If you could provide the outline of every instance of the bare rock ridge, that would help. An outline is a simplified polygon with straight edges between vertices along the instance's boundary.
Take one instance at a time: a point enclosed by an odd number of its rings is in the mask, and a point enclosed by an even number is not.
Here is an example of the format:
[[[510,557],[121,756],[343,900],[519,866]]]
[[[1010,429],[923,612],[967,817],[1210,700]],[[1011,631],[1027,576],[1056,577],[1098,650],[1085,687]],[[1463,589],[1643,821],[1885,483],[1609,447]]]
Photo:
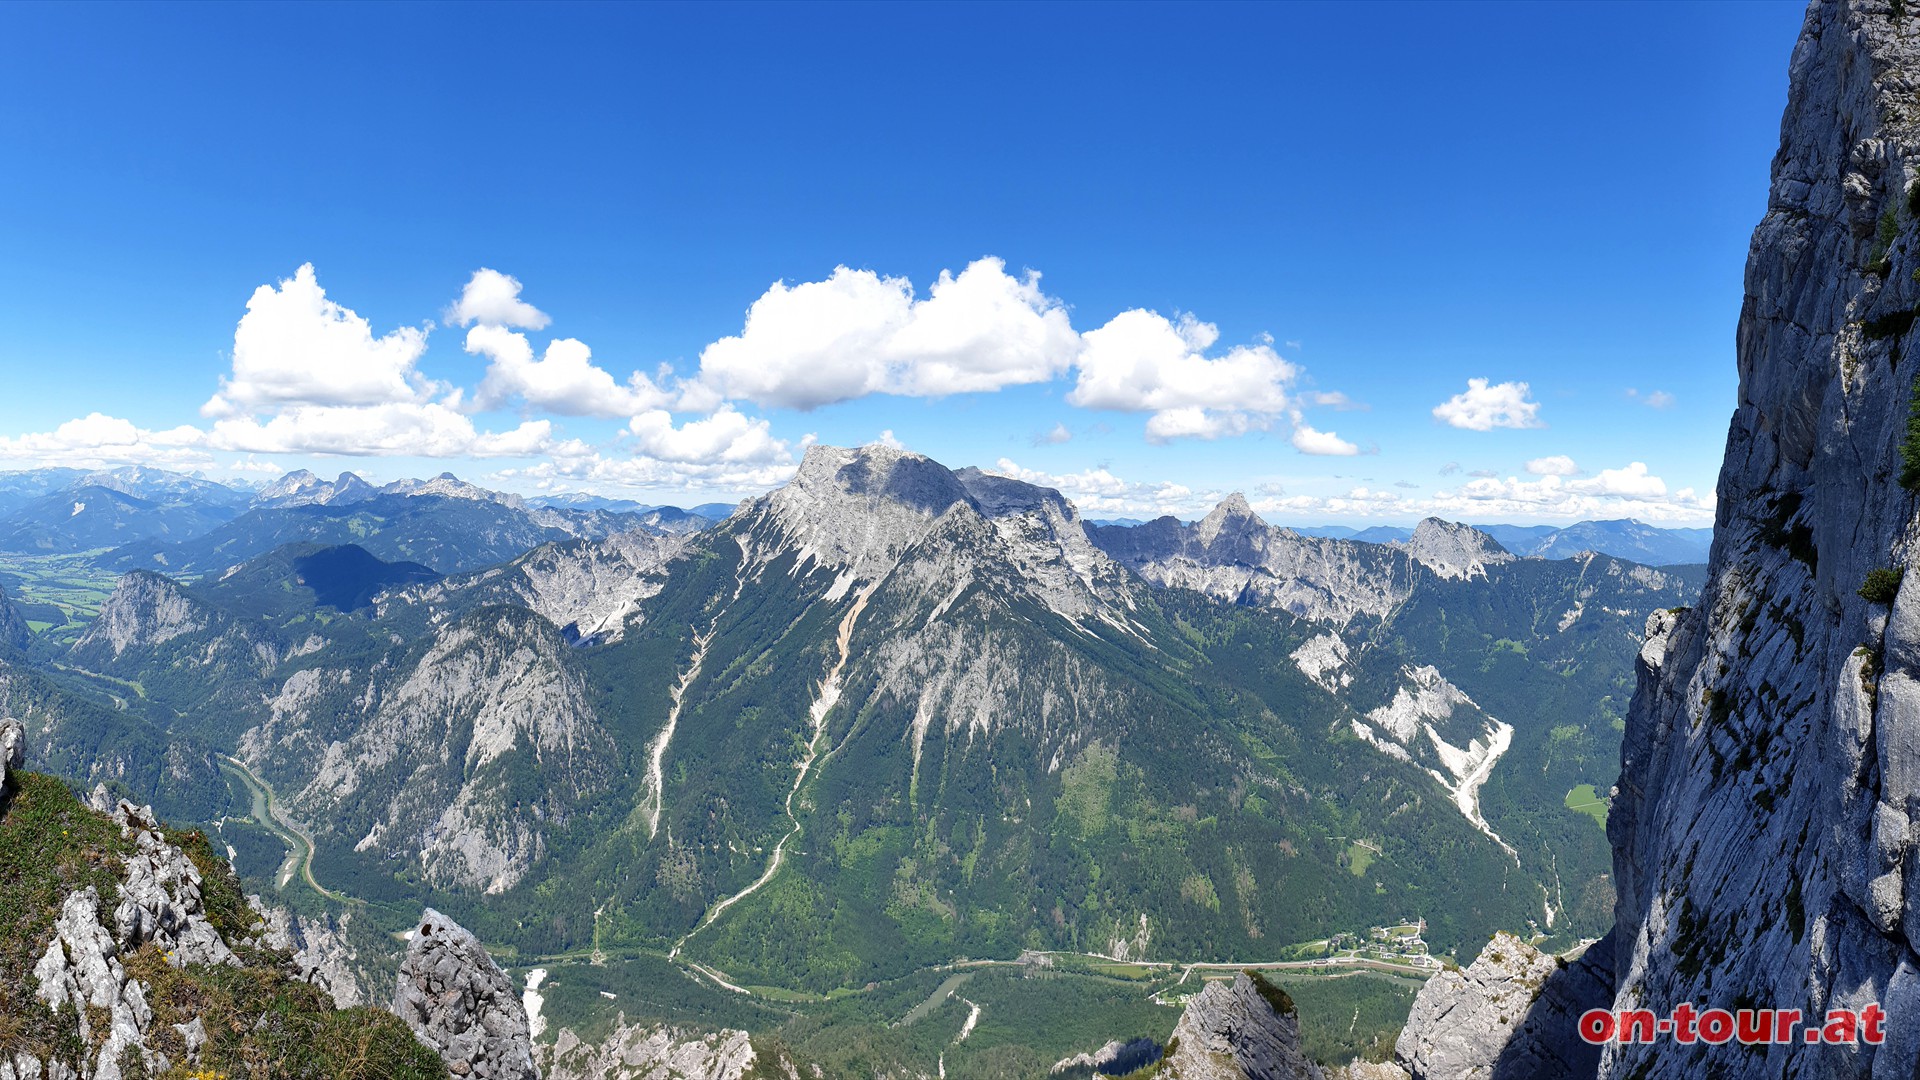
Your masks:
[[[1343,625],[1358,615],[1383,616],[1398,607],[1413,590],[1414,563],[1405,553],[1378,545],[1308,537],[1267,525],[1256,516],[1215,513],[1192,527],[1167,516],[1133,528],[1097,527],[1091,531],[1097,545],[1148,580],[1166,587],[1193,589],[1225,602],[1277,607],[1303,618]]]
[[[1576,1020],[1588,1008],[1607,1006],[1613,1000],[1610,939],[1569,958],[1546,955],[1510,933],[1497,933],[1468,969],[1445,971],[1429,980],[1418,995],[1395,1050],[1396,1063],[1416,1080],[1520,1080],[1539,1077],[1593,1076],[1600,1050],[1578,1038]]]
[[[1165,1080],[1321,1080],[1322,1072],[1300,1049],[1299,1017],[1286,994],[1257,974],[1241,973],[1231,980],[1213,981],[1189,1001],[1172,1035],[1160,1075]]]
[[[610,1033],[597,1044],[582,1041],[571,1029],[562,1029],[553,1042],[535,1048],[546,1080],[738,1080],[755,1064],[755,1053],[746,1031],[731,1029],[713,1033],[694,1033],[664,1026],[629,1025],[623,1013]]]
[[[1124,1041],[1114,1039],[1092,1052],[1083,1052],[1061,1060],[1053,1065],[1048,1075],[1059,1080],[1084,1080],[1096,1076],[1125,1076],[1159,1060],[1164,1049],[1150,1038],[1140,1037]]]
[[[1612,1005],[1668,1014],[1678,1005],[1796,1009],[1811,1017],[1877,1002],[1891,1018],[1884,1045],[1679,1046],[1671,1040],[1606,1046],[1594,1068],[1569,1060],[1541,1065],[1527,1076],[1619,1078],[1914,1077],[1920,1066],[1920,770],[1920,592],[1900,576],[1919,543],[1920,438],[1912,432],[1920,258],[1920,12],[1896,0],[1817,0],[1809,6],[1790,64],[1789,94],[1765,214],[1752,238],[1737,336],[1738,403],[1730,425],[1707,583],[1697,606],[1649,618],[1609,822],[1617,891],[1614,934],[1588,955],[1613,969]],[[1466,979],[1429,985],[1399,1045],[1415,1065],[1448,1051],[1439,1027],[1501,995],[1470,970]],[[1504,1043],[1492,1037],[1456,1058],[1470,1069],[1492,1069],[1527,1040],[1543,1001]]]
[[[511,981],[472,934],[435,910],[427,908],[414,932],[398,975],[392,1009],[424,1043],[439,1053],[453,1076],[508,1080],[534,1080],[539,1075],[534,1065],[526,1010]]]

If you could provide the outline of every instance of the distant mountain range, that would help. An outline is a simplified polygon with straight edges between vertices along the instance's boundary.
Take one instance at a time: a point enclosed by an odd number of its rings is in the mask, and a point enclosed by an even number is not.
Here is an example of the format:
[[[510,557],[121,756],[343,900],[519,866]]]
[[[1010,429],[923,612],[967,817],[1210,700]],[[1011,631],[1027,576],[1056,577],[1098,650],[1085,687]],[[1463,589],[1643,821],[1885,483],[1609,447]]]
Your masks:
[[[399,480],[379,487],[348,471],[329,481],[302,469],[250,490],[159,469],[130,467],[96,472],[59,468],[0,473],[0,551],[47,555],[101,552],[94,561],[115,571],[142,568],[196,574],[222,570],[287,544],[358,545],[379,559],[418,562],[437,573],[455,573],[506,561],[540,544],[575,537],[601,537],[632,528],[674,535],[698,531],[731,513],[732,505],[710,503],[689,509],[588,496],[523,497],[482,488],[447,473],[424,480]]]
[[[1568,558],[1587,550],[1655,566],[1706,564],[1714,531],[1710,528],[1661,528],[1631,519],[1602,520],[1586,521],[1564,526],[1473,525],[1478,530],[1496,539],[1507,552],[1523,557]],[[1415,531],[1410,527],[1378,525],[1362,529],[1337,526],[1293,526],[1291,530],[1305,536],[1382,543],[1407,542]],[[1091,524],[1137,526],[1145,523],[1134,519],[1121,519]]]

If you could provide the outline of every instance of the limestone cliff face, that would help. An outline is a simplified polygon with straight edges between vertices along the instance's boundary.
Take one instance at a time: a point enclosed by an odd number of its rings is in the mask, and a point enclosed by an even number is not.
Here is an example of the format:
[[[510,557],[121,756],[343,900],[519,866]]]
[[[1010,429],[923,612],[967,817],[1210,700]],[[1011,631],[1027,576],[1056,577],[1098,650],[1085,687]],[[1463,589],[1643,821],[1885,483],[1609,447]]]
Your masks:
[[[426,645],[393,664],[309,667],[288,678],[270,704],[271,716],[241,738],[242,753],[287,792],[290,807],[322,837],[401,860],[416,859],[429,883],[501,892],[515,885],[544,854],[549,830],[566,825],[582,804],[607,790],[615,760],[611,738],[597,720],[568,646],[548,622],[524,611],[494,606],[440,628]],[[560,779],[529,799],[506,798],[519,774],[544,768]]]
[[[1752,238],[1738,335],[1739,401],[1730,429],[1708,585],[1696,609],[1650,620],[1609,829],[1616,860],[1619,1003],[1664,1010],[1679,1002],[1754,1002],[1815,1013],[1878,999],[1899,1022],[1885,1047],[1812,1049],[1796,1046],[1711,1053],[1717,1076],[1913,1076],[1920,1057],[1920,879],[1920,589],[1898,588],[1890,603],[1860,595],[1869,571],[1905,565],[1920,535],[1913,494],[1901,485],[1902,449],[1914,390],[1920,237],[1912,191],[1920,170],[1920,16],[1875,0],[1813,3],[1791,61],[1791,88],[1765,216]],[[1705,1051],[1661,1044],[1615,1048],[1601,1062],[1603,1076],[1702,1076]]]
[[[1668,1012],[1678,1005],[1797,1009],[1810,1016],[1878,1001],[1892,1019],[1885,1045],[1725,1047],[1665,1042],[1606,1047],[1597,1064],[1541,1058],[1520,1075],[1551,1077],[1914,1077],[1920,1066],[1920,720],[1920,591],[1899,577],[1920,540],[1913,487],[1920,487],[1914,359],[1920,276],[1920,15],[1883,0],[1815,0],[1792,57],[1790,93],[1765,216],[1752,238],[1738,335],[1739,399],[1729,433],[1708,582],[1696,608],[1655,613],[1647,622],[1610,819],[1618,895],[1611,961],[1614,989],[1572,985],[1557,1020],[1537,1003],[1514,1029],[1470,1047],[1445,1037],[1527,980],[1526,972],[1480,972],[1428,985],[1400,1042],[1401,1058],[1419,1076],[1447,1053],[1447,1075],[1490,1075],[1590,1004]],[[1607,960],[1604,940],[1588,959]]]

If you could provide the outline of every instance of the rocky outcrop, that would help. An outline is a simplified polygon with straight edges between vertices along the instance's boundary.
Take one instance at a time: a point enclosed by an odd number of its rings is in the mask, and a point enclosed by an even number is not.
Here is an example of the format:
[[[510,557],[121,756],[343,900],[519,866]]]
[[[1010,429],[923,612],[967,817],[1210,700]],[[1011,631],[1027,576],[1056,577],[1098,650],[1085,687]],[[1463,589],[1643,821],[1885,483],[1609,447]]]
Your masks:
[[[81,1044],[88,1047],[98,1042],[99,1048],[91,1061],[83,1064],[82,1073],[96,1080],[121,1080],[123,1062],[131,1050],[147,1069],[158,1073],[168,1066],[145,1048],[145,1037],[154,1020],[141,982],[129,979],[120,958],[123,945],[103,925],[100,918],[101,899],[92,885],[65,898],[55,925],[55,935],[32,971],[39,984],[35,994],[58,1015],[71,1009]],[[37,1075],[37,1063],[29,1073],[25,1062],[14,1063],[23,1078]],[[108,1024],[103,1039],[97,1040],[96,1025]],[[65,1071],[57,1062],[49,1065],[49,1072]]]
[[[240,884],[198,833],[168,833],[146,807],[110,799],[102,786],[84,803],[60,780],[9,768],[0,814],[6,849],[33,857],[12,859],[0,881],[0,908],[15,939],[0,951],[0,1080],[115,1080],[136,1076],[233,1075],[264,1068],[274,1076],[418,1076],[438,1062],[398,1019],[383,1011],[341,1015],[306,980],[239,900]],[[0,737],[20,734],[17,723],[0,723]]]
[[[536,1048],[543,1075],[549,1080],[738,1080],[754,1065],[755,1053],[746,1031],[726,1030],[716,1033],[696,1034],[665,1026],[629,1025],[623,1013],[610,1033],[598,1043],[583,1042],[572,1029],[561,1029],[553,1043]]]
[[[1395,1046],[1395,1062],[1416,1080],[1563,1080],[1594,1075],[1600,1050],[1578,1038],[1576,1022],[1582,1011],[1611,1003],[1610,943],[1592,956],[1556,957],[1543,953],[1513,935],[1503,932],[1495,935],[1472,965],[1463,970],[1448,970],[1427,981]]]
[[[1490,536],[1469,526],[1428,517],[1420,522],[1404,546],[1416,561],[1444,579],[1468,579],[1487,576],[1487,567],[1514,561],[1515,557]]]
[[[354,918],[352,911],[337,915],[303,916],[281,907],[263,905],[257,897],[249,896],[248,901],[260,915],[266,928],[262,938],[266,944],[289,953],[296,976],[326,991],[340,1009],[368,1004],[374,998],[367,990],[361,957],[345,931]]]
[[[241,963],[206,916],[201,873],[182,850],[165,839],[151,809],[120,800],[108,814],[120,826],[123,837],[133,840],[136,852],[126,859],[119,901],[113,913],[117,941],[129,951],[149,942],[158,945],[169,963],[178,968],[192,963],[237,966]]]
[[[1125,1076],[1159,1060],[1163,1053],[1163,1048],[1151,1039],[1142,1037],[1125,1041],[1113,1040],[1094,1051],[1077,1054],[1055,1063],[1049,1071],[1049,1076],[1063,1080],[1083,1080],[1097,1076]]]
[[[0,720],[0,793],[5,790],[10,775],[24,766],[26,739],[24,725],[17,719],[9,717]]]
[[[440,1054],[453,1076],[505,1080],[533,1080],[539,1075],[533,1063],[527,1013],[511,981],[471,933],[433,909],[427,909],[415,929],[397,978],[392,1009],[424,1043]]]
[[[1233,979],[1211,982],[1189,1001],[1169,1041],[1160,1076],[1165,1080],[1321,1080],[1322,1072],[1300,1049],[1298,1016],[1289,997],[1257,974],[1243,972]]]

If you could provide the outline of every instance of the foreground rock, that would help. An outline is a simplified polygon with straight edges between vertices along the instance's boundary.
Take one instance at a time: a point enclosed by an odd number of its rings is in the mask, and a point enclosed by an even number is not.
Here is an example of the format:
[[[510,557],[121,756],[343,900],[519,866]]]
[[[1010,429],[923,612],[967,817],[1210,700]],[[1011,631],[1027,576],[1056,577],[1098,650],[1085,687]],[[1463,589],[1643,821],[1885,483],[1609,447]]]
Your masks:
[[[1298,1016],[1290,997],[1258,975],[1244,972],[1232,979],[1212,982],[1190,1000],[1170,1040],[1160,1076],[1163,1080],[1322,1080],[1322,1071],[1301,1052]]]
[[[1443,972],[1428,981],[1417,998],[1395,1049],[1396,1063],[1416,1080],[1563,1080],[1594,1076],[1600,1050],[1578,1038],[1576,1020],[1586,1009],[1611,1005],[1611,940],[1570,959],[1545,954],[1509,933],[1497,933],[1469,968]]]
[[[10,767],[0,812],[0,1080],[119,1080],[138,1076],[259,1075],[260,1062],[273,1062],[270,1075],[361,1080],[435,1080],[445,1074],[440,1063],[394,1016],[369,1010],[337,1011],[319,988],[303,980],[289,953],[276,948],[229,867],[215,855],[203,834],[161,827],[149,809],[96,792],[94,807],[82,802],[59,780]],[[0,757],[9,767],[19,761],[16,741]],[[18,734],[18,725],[0,723],[0,742]]]
[[[562,1029],[551,1045],[537,1048],[542,1070],[548,1080],[739,1080],[755,1062],[755,1053],[746,1031],[732,1030],[700,1035],[662,1026],[628,1025],[623,1014],[610,1034],[598,1044],[585,1043],[570,1029]]]
[[[426,1045],[438,1052],[454,1077],[483,1077],[487,1080],[533,1080],[538,1074],[533,1063],[527,1013],[511,981],[472,934],[434,909],[427,909],[416,928],[398,974],[392,1009]]]

